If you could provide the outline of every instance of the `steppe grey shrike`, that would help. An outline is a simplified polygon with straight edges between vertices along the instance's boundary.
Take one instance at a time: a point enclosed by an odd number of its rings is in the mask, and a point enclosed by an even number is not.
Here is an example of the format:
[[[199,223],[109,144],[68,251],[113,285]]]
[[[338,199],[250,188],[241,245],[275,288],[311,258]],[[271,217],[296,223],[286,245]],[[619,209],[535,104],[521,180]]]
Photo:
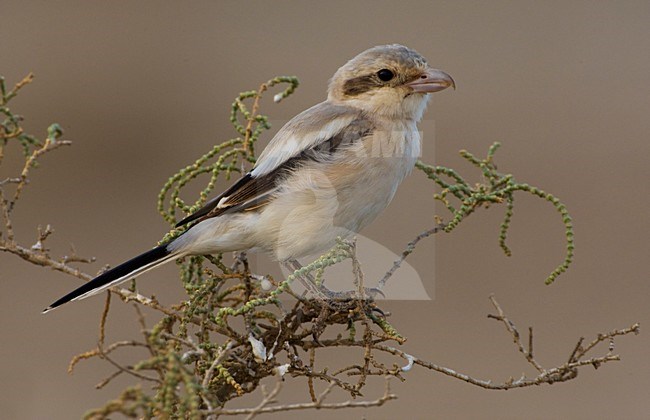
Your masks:
[[[338,69],[330,81],[327,100],[300,113],[282,127],[259,157],[254,168],[221,194],[211,200],[202,208],[179,222],[177,226],[194,223],[185,233],[168,243],[157,247],[107,271],[51,304],[44,313],[67,302],[82,299],[121,283],[162,264],[187,255],[201,255],[240,250],[257,250],[266,252],[279,261],[289,261],[326,250],[334,245],[337,237],[348,237],[370,223],[389,204],[402,180],[410,173],[420,152],[420,136],[416,125],[421,118],[428,102],[428,94],[455,86],[453,79],[444,72],[431,68],[419,53],[402,45],[383,45],[366,50]]]

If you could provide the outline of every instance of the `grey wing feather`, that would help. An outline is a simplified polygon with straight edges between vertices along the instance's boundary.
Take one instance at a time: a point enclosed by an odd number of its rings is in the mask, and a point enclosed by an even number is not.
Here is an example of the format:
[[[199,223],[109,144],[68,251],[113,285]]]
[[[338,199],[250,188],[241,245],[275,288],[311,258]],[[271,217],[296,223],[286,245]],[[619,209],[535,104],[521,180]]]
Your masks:
[[[201,208],[176,224],[176,228],[196,220],[217,216],[239,204],[242,204],[252,199],[259,198],[275,188],[275,184],[270,176],[258,177],[253,177],[250,172],[241,178],[227,190],[210,200]]]
[[[327,101],[316,105],[304,111],[295,117],[282,127],[263,151],[251,173],[255,176],[260,176],[272,172],[289,160],[333,137],[343,131],[355,120],[362,117],[361,111],[351,107],[333,104]]]
[[[196,220],[202,220],[227,213],[257,209],[269,203],[273,198],[282,180],[300,166],[310,161],[321,161],[330,157],[339,149],[369,134],[374,127],[369,119],[365,118],[357,111],[347,107],[334,105],[324,102],[301,113],[284,126],[273,139],[261,155],[254,169],[221,194],[207,202],[203,207],[179,222],[176,226],[181,226]]]

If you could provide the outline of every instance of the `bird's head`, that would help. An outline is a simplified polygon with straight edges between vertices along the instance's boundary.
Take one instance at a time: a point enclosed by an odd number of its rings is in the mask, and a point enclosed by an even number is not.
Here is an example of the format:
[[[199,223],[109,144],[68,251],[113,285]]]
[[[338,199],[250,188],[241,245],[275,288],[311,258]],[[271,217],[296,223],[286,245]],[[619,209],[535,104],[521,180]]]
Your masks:
[[[398,44],[373,47],[361,53],[339,68],[330,81],[328,92],[328,100],[353,106],[368,112],[391,118],[404,118],[419,121],[426,107],[429,93],[440,91],[450,86],[455,88],[455,82],[447,73],[430,67],[422,56],[414,50]]]

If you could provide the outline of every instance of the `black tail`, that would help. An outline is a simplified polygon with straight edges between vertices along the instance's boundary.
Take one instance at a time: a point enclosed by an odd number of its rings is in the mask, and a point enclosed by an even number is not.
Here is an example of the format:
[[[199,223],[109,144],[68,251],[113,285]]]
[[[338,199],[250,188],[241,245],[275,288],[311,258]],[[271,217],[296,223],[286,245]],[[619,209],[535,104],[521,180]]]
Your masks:
[[[105,272],[59,299],[43,310],[44,314],[70,301],[79,300],[91,296],[136,276],[146,271],[178,257],[179,253],[172,253],[167,250],[167,245],[161,245],[131,259]]]

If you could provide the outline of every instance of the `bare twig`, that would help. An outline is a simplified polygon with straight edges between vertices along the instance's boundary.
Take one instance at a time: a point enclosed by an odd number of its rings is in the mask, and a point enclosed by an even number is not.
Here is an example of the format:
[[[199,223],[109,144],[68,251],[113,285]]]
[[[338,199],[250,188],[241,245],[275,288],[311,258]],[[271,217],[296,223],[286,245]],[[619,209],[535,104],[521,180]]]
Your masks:
[[[254,408],[232,409],[226,409],[216,410],[215,413],[221,415],[241,415],[245,414],[254,415],[278,412],[313,409],[338,409],[379,407],[391,400],[397,399],[397,396],[390,391],[389,381],[387,378],[384,394],[379,398],[375,400],[365,401],[355,401],[349,400],[338,403],[324,403],[325,399],[333,389],[333,384],[330,384],[318,397],[316,402],[292,404],[285,404],[271,407],[265,406],[270,402],[265,402],[269,396],[273,398],[280,391],[281,385],[280,381],[271,393],[267,397],[264,401]]]
[[[532,351],[533,335],[532,328],[529,328],[529,350],[527,351],[524,347],[521,341],[520,335],[516,327],[505,315],[502,309],[492,294],[489,298],[491,302],[497,311],[499,315],[488,315],[488,317],[502,322],[508,331],[513,336],[513,340],[520,353],[522,353],[526,359],[540,374],[545,374],[544,370],[538,362],[534,359]]]
[[[559,382],[563,382],[576,378],[578,373],[577,368],[590,365],[596,368],[605,363],[620,360],[620,355],[613,355],[610,350],[606,355],[582,359],[591,350],[598,344],[617,336],[639,334],[639,324],[635,323],[628,328],[615,330],[604,334],[599,334],[584,350],[580,345],[581,339],[569,358],[569,362],[545,370],[533,357],[532,353],[525,350],[521,344],[516,327],[506,316],[494,297],[490,295],[490,299],[500,315],[493,315],[489,317],[503,322],[518,348],[527,360],[535,367],[539,374],[533,378],[527,378],[523,376],[518,379],[511,378],[503,383],[494,383],[490,380],[481,380],[445,367],[423,360],[393,347],[380,343],[373,343],[373,349],[381,351],[404,358],[411,364],[416,364],[483,388],[494,390],[505,390]],[[319,344],[324,347],[339,346],[348,346],[363,347],[367,346],[366,340],[322,340]],[[303,347],[308,349],[313,345],[309,343],[303,343]]]
[[[34,150],[25,163],[20,175],[20,180],[17,184],[12,200],[9,203],[9,214],[13,209],[15,204],[19,199],[24,188],[27,183],[27,178],[30,170],[33,166],[35,161],[42,155],[63,146],[68,146],[72,144],[72,142],[63,140],[56,140],[49,138],[47,138],[44,145],[39,149]]]
[[[446,225],[440,222],[439,224],[428,230],[422,232],[416,236],[413,240],[409,242],[399,258],[394,262],[392,266],[379,281],[377,287],[378,290],[382,290],[387,282],[390,278],[397,270],[401,265],[406,258],[414,251],[417,245],[421,240],[444,229]]]

